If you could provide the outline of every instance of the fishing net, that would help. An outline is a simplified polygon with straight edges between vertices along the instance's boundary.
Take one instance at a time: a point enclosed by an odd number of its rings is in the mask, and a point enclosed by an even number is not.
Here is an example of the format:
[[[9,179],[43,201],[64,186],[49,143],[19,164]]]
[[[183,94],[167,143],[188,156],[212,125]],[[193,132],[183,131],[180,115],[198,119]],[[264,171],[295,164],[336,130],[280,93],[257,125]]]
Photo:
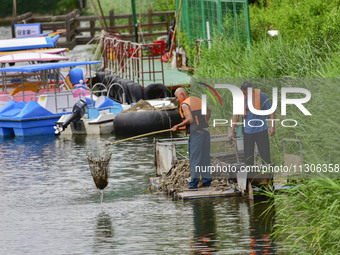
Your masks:
[[[174,193],[176,191],[181,190],[188,187],[191,178],[189,160],[187,159],[182,159],[178,160],[174,160],[171,168],[168,173],[160,178],[159,183],[159,189],[164,192],[170,194]],[[214,174],[212,176],[211,188],[218,190],[228,190],[234,188],[229,182],[227,177]],[[213,166],[222,165],[226,164],[215,158],[211,158],[211,165]]]
[[[97,153],[93,151],[87,151],[87,157],[91,173],[92,176],[96,186],[99,190],[103,190],[108,184],[108,180],[110,173],[109,168],[109,164],[112,154],[112,152],[108,150],[98,153],[97,151]]]

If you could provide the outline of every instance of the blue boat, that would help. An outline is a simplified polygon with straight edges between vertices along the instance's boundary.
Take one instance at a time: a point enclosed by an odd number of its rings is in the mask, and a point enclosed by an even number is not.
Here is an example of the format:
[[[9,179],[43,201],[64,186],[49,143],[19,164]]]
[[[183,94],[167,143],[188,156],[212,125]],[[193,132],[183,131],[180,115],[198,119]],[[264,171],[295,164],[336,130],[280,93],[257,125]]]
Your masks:
[[[77,94],[65,84],[61,84],[59,81],[59,68],[71,67],[101,63],[101,61],[90,61],[86,62],[72,62],[52,63],[10,67],[0,69],[0,73],[12,72],[27,73],[37,72],[41,71],[43,75],[51,74],[55,72],[51,77],[53,77],[57,80],[53,83],[61,85],[49,89],[49,83],[46,88],[41,90],[41,93],[31,94],[32,99],[28,102],[12,100],[8,102],[0,109],[0,136],[25,136],[48,135],[54,135],[54,127],[58,119],[63,115],[71,112],[74,105],[79,99],[79,97],[88,97],[89,93],[86,89],[80,90],[77,88]],[[73,82],[79,82],[81,77],[79,75],[78,80],[72,77]],[[22,97],[25,98],[26,91],[22,85],[23,93]],[[67,88],[60,88],[63,86]]]
[[[45,135],[54,133],[53,127],[58,119],[63,115],[63,113],[55,114],[52,113],[41,106],[35,101],[31,101],[27,103],[22,101],[19,103],[13,100],[8,102],[4,107],[0,109],[0,136],[13,136],[11,135],[20,136]]]

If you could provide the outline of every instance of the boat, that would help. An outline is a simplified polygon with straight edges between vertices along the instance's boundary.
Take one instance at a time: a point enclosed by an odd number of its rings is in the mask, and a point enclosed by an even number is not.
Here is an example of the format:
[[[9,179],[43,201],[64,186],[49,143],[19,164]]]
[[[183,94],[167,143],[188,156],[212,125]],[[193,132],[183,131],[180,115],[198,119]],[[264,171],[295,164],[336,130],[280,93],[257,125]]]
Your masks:
[[[54,135],[54,127],[58,119],[63,115],[71,112],[74,105],[80,98],[84,98],[84,100],[91,101],[89,92],[86,88],[84,83],[77,87],[76,84],[67,84],[65,79],[61,79],[60,68],[74,67],[83,65],[88,66],[95,64],[101,63],[101,61],[90,61],[86,62],[65,62],[38,64],[1,68],[0,73],[15,72],[19,72],[23,74],[39,74],[39,76],[47,78],[41,88],[34,90],[25,91],[25,83],[23,79],[22,92],[12,96],[13,100],[8,101],[0,110],[0,136],[23,136],[46,135]],[[21,97],[23,100],[14,100],[14,97]],[[79,78],[78,83],[83,82]],[[72,76],[69,80],[74,80]],[[29,99],[25,101],[28,95]],[[6,87],[6,79],[4,84]]]
[[[122,104],[102,95],[94,100],[92,105],[88,105],[84,102],[74,106],[72,113],[63,116],[58,120],[55,128],[58,135],[71,135],[75,134],[88,135],[97,135],[110,134],[114,133],[116,135],[133,135],[146,133],[170,128],[173,125],[178,124],[181,120],[177,107],[168,98],[156,100],[140,100],[139,102],[130,104]],[[79,110],[80,105],[85,109]],[[144,108],[146,104],[148,107]]]
[[[48,49],[34,49],[28,50],[10,51],[6,51],[0,52],[0,56],[16,53],[20,53],[37,52],[49,54],[56,54],[64,52],[70,50],[67,48],[50,48]]]
[[[65,135],[80,134],[97,135],[114,133],[116,135],[134,135],[166,129],[182,121],[177,107],[173,102],[175,100],[170,98],[170,91],[162,84],[151,84],[143,90],[140,84],[135,83],[130,80],[121,78],[117,75],[109,74],[102,72],[97,72],[95,79],[97,83],[92,87],[92,92],[101,92],[101,96],[88,103],[87,110],[83,111],[76,108],[71,114],[63,116],[58,120],[56,127],[56,134]],[[79,112],[84,112],[84,116],[79,116]],[[95,87],[98,86],[98,91]]]
[[[12,99],[14,95],[22,93],[26,91],[36,92],[41,89],[42,82],[38,80],[34,73],[24,75],[18,72],[11,72],[7,71],[2,73],[2,91],[0,91],[0,107]],[[11,67],[17,63],[27,62],[28,63],[35,63],[52,62],[64,60],[68,60],[68,57],[62,56],[55,54],[48,54],[41,51],[23,51],[19,52],[12,52],[9,54],[4,55],[0,55],[0,62],[1,68],[4,68],[8,63]],[[23,100],[27,102],[30,100],[29,95],[26,93],[27,99],[23,95]],[[56,52],[66,49],[67,48],[61,49],[55,49],[58,50],[53,52]],[[21,101],[17,95],[14,99]],[[53,53],[50,49],[49,53]],[[25,83],[23,87],[23,82]]]
[[[46,48],[50,48],[54,47],[55,44],[59,37],[59,35],[52,37],[47,36],[43,37],[38,37],[14,39],[10,39],[0,40],[0,52],[14,51],[23,50],[35,49]]]
[[[54,54],[50,54],[38,52],[23,52],[21,53],[14,53],[1,56],[0,57],[0,62],[2,65],[7,64],[14,64],[20,62],[44,62],[55,61],[68,60],[68,57],[63,56]]]

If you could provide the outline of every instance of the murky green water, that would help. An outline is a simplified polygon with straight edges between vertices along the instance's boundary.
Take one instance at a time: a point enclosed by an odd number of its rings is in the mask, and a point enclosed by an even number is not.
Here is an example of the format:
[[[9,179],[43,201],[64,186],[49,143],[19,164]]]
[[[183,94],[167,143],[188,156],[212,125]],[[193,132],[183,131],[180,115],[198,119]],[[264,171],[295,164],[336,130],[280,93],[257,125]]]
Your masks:
[[[104,191],[103,203],[100,205],[100,195],[96,189],[88,165],[86,151],[92,148],[103,148],[108,141],[113,141],[114,137],[97,137],[76,136],[68,138],[43,137],[28,139],[13,138],[0,140],[0,230],[1,249],[3,254],[199,254],[203,252],[221,254],[278,254],[279,249],[269,239],[270,230],[264,221],[258,218],[265,208],[263,205],[254,207],[247,201],[237,198],[205,199],[186,201],[174,201],[169,197],[156,193],[151,194],[143,192],[149,187],[149,178],[154,176],[152,138],[133,140],[112,146],[113,155],[110,164],[111,174],[108,187]]]

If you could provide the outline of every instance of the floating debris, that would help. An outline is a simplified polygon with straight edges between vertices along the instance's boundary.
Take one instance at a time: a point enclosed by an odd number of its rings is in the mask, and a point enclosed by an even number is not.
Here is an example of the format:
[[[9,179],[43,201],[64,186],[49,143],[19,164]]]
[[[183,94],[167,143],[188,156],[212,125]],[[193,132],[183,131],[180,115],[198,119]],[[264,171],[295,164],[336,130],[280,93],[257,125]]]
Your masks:
[[[112,154],[113,153],[108,150],[106,150],[106,151],[99,154],[97,153],[87,151],[87,157],[92,176],[96,186],[99,190],[103,190],[108,184],[108,180],[110,173],[109,168],[109,164]]]
[[[160,190],[166,193],[171,194],[177,191],[182,189],[187,188],[191,178],[189,160],[187,159],[174,160],[171,168],[168,173],[160,178],[158,184]],[[213,175],[212,177],[211,188],[218,190],[228,190],[234,187],[228,182],[228,178],[225,176],[221,176]],[[224,163],[215,158],[211,158],[211,165],[224,165]]]

